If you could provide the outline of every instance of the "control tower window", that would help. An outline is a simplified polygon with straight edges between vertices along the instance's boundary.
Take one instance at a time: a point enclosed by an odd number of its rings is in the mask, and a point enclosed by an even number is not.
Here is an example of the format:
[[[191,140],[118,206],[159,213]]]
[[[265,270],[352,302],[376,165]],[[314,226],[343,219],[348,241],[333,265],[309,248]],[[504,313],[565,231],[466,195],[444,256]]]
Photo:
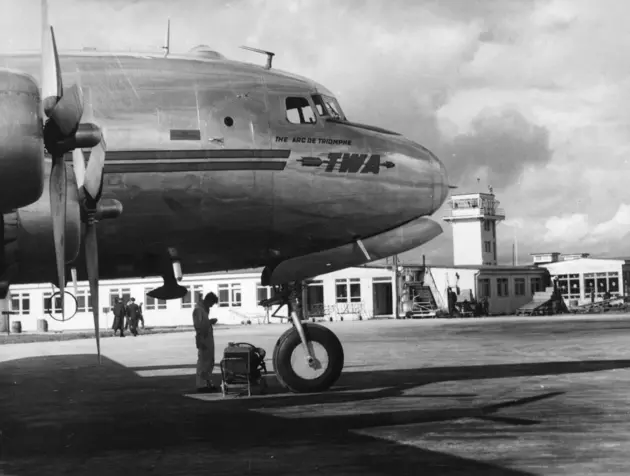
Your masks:
[[[286,100],[286,116],[289,122],[296,124],[316,124],[316,117],[315,112],[308,101],[305,97],[288,97]]]

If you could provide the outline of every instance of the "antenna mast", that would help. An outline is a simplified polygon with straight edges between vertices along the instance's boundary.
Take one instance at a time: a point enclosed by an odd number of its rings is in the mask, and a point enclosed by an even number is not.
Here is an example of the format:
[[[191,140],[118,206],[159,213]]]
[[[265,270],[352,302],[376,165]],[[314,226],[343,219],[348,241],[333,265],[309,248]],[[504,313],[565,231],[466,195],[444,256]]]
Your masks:
[[[163,47],[161,48],[165,50],[164,57],[168,56],[170,52],[170,19],[168,19],[165,46],[161,46]]]
[[[265,69],[271,69],[272,65],[273,55],[274,57],[275,53],[268,51],[263,50],[247,46],[241,46],[241,48],[247,50],[259,53],[266,54],[267,56],[267,62],[265,66]]]

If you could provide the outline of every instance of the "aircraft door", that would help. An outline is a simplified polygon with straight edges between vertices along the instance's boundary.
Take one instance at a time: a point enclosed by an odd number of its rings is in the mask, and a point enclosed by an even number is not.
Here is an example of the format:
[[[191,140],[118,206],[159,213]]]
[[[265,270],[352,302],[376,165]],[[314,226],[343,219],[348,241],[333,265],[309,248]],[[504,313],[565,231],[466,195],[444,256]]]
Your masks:
[[[229,87],[222,89],[213,89],[204,91],[204,113],[206,125],[205,136],[205,141],[208,145],[228,149],[271,149],[271,142],[266,93],[261,78],[248,76],[248,81],[231,80]]]

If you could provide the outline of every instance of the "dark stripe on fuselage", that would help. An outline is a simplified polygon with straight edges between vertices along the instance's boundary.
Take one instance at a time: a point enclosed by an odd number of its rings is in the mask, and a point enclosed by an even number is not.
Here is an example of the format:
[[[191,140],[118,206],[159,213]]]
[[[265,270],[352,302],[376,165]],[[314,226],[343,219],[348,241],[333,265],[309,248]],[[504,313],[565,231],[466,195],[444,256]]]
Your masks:
[[[213,149],[209,150],[153,150],[131,151],[107,151],[105,159],[105,173],[137,173],[170,172],[225,171],[265,170],[270,171],[284,170],[291,151],[289,150],[249,149]],[[71,162],[72,158],[71,154],[66,154],[66,161]],[[84,156],[89,160],[89,150],[84,150]],[[286,159],[284,160],[269,160],[271,159]]]
[[[170,130],[170,140],[201,140],[201,134],[200,130]]]
[[[105,173],[149,173],[182,172],[217,171],[256,171],[260,170],[273,171],[282,171],[286,166],[286,161],[241,161],[237,160],[231,161],[167,161],[112,161],[106,160],[104,170]]]
[[[153,150],[131,151],[106,151],[106,160],[131,160],[182,159],[286,159],[290,156],[291,150],[249,149],[212,149],[208,150],[196,149],[188,150]]]

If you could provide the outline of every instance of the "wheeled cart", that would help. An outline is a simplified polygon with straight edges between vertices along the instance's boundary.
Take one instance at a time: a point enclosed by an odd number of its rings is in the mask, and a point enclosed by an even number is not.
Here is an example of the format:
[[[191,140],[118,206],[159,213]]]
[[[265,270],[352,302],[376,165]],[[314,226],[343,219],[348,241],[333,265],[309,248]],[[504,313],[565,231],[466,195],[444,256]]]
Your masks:
[[[264,360],[266,353],[263,349],[248,343],[229,343],[225,349],[223,358],[220,363],[222,381],[221,386],[222,392],[224,397],[230,394],[235,394],[239,396],[252,396],[252,387],[258,390],[258,394],[265,394],[267,387],[267,383],[263,375],[267,373],[266,365]]]

